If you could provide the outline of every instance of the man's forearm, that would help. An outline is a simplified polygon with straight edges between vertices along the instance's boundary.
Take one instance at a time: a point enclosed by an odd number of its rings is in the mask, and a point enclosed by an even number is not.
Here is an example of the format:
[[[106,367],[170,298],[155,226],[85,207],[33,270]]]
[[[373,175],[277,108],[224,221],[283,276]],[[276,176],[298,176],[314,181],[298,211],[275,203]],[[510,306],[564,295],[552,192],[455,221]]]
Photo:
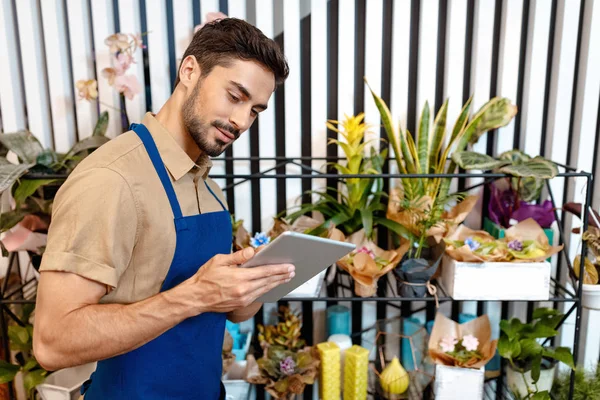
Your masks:
[[[190,306],[185,303],[186,298],[174,290],[170,290],[136,303],[127,305],[113,304],[101,304],[85,305],[70,312],[58,321],[36,321],[35,347],[34,351],[38,360],[47,369],[54,370],[113,357],[133,350],[152,340],[192,315]]]
[[[227,319],[232,322],[237,323],[245,321],[251,318],[259,311],[263,304],[259,302],[254,302],[248,306],[243,308],[232,311],[227,314]]]

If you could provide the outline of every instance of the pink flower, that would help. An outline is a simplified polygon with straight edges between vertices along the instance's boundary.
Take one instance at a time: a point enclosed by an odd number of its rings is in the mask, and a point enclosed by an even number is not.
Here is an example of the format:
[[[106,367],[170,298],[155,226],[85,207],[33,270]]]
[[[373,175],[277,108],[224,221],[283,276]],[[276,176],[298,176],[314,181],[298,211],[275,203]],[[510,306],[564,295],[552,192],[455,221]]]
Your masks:
[[[76,82],[76,86],[78,93],[80,99],[90,100],[95,99],[98,97],[97,85],[97,81],[93,79],[89,80],[79,80]]]
[[[459,341],[455,338],[451,336],[446,336],[440,341],[439,345],[443,352],[450,352],[454,351],[455,347],[455,346],[458,342]]]
[[[115,69],[117,75],[122,75],[128,70],[130,66],[134,61],[132,55],[128,53],[119,53],[113,60],[113,65]]]
[[[130,34],[131,39],[132,39],[134,44],[136,48],[141,48],[143,49],[147,47],[143,45],[142,35],[138,33],[139,34]]]
[[[366,246],[364,246],[356,250],[356,254],[361,253],[365,253],[369,255],[372,259],[375,259],[375,255],[373,251],[369,250]]]
[[[141,89],[140,85],[137,79],[134,75],[123,75],[114,77],[114,84],[119,93],[123,93],[129,100],[133,100],[134,96],[140,93]]]
[[[476,351],[478,347],[479,343],[478,339],[472,335],[467,335],[463,337],[462,341],[462,345],[466,350],[471,351]]]
[[[206,18],[205,22],[201,24],[196,26],[194,29],[194,34],[207,24],[221,19],[227,18],[229,17],[225,14],[221,12],[210,12],[206,14]]]

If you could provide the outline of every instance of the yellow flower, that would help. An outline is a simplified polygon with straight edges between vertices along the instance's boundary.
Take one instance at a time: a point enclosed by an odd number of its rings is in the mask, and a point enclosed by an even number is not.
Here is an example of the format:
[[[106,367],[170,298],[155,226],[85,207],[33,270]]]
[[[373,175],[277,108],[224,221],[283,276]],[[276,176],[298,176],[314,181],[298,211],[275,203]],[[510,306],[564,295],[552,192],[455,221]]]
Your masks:
[[[97,81],[93,79],[89,80],[77,80],[76,85],[80,99],[90,100],[95,99],[98,97],[97,85]]]

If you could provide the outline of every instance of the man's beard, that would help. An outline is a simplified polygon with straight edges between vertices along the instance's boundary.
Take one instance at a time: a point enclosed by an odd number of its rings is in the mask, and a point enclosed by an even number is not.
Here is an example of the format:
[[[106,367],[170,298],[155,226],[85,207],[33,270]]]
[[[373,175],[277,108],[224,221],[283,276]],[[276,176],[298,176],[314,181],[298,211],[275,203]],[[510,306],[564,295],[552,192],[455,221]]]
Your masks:
[[[214,121],[211,123],[204,122],[203,118],[195,111],[198,100],[200,90],[201,82],[199,81],[190,96],[185,102],[182,109],[183,119],[184,126],[202,152],[211,157],[216,157],[223,153],[232,142],[227,143],[216,137],[213,143],[209,138],[209,130],[211,126],[232,133],[236,140],[239,136],[240,132],[232,127],[219,121]]]

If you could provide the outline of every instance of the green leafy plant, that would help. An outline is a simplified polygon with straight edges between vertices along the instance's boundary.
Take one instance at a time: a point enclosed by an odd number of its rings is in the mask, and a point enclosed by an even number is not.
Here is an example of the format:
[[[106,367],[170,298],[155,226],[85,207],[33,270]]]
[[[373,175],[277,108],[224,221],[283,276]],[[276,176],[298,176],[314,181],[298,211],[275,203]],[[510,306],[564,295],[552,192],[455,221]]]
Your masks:
[[[10,349],[16,352],[15,359],[17,363],[13,364],[0,359],[0,384],[8,383],[13,381],[19,372],[23,372],[23,384],[28,399],[35,399],[34,389],[38,385],[44,382],[48,372],[40,366],[32,352],[33,346],[33,327],[30,323],[24,326],[14,325],[8,326],[8,338],[10,342]],[[22,320],[28,321],[35,305],[27,305],[23,307]]]
[[[262,347],[279,346],[291,351],[296,351],[302,348],[306,345],[305,340],[301,338],[302,319],[301,315],[292,311],[289,307],[281,306],[279,312],[280,322],[275,325],[269,325],[265,326],[258,324],[258,337]]]
[[[388,195],[382,191],[383,185],[383,180],[376,176],[381,173],[384,161],[387,157],[387,149],[379,153],[372,147],[366,156],[366,147],[369,141],[363,141],[369,126],[363,121],[364,113],[356,116],[347,117],[343,122],[331,120],[327,122],[327,127],[342,136],[346,141],[330,139],[329,144],[341,147],[345,155],[345,163],[328,163],[339,172],[344,184],[342,191],[331,187],[324,191],[310,191],[306,193],[315,195],[319,198],[315,203],[301,205],[298,210],[288,215],[286,219],[293,223],[299,217],[315,211],[321,213],[325,219],[323,223],[306,233],[317,235],[324,233],[333,224],[347,236],[364,228],[367,239],[372,239],[374,234],[374,227],[382,225],[402,236],[406,236],[410,234],[404,227],[385,217],[385,205],[382,200]],[[373,175],[373,178],[344,178],[344,175]]]
[[[498,351],[500,356],[508,360],[513,370],[521,373],[525,381],[525,371],[531,371],[531,376],[536,389],[528,388],[531,399],[550,399],[549,394],[542,392],[538,392],[536,383],[539,379],[543,359],[560,361],[574,369],[573,357],[569,349],[565,347],[552,348],[541,344],[538,339],[552,338],[558,334],[557,327],[564,315],[557,310],[546,308],[540,308],[533,311],[532,322],[524,324],[517,318],[500,321],[500,327],[502,332],[498,344]]]
[[[600,365],[598,365],[595,371],[586,372],[583,368],[577,368],[575,372],[575,382],[572,400],[585,400],[600,399]],[[569,399],[570,378],[570,372],[568,373],[561,373],[555,381],[552,390],[552,394],[556,400],[565,400]]]
[[[496,158],[480,153],[469,151],[460,151],[452,154],[452,160],[463,169],[468,170],[481,170],[485,171],[492,170],[501,173],[505,173],[513,176],[510,181],[511,187],[518,195],[518,199],[529,202],[537,199],[540,195],[546,180],[554,178],[558,173],[558,167],[551,161],[539,156],[532,157],[519,150],[511,150],[501,154]]]

